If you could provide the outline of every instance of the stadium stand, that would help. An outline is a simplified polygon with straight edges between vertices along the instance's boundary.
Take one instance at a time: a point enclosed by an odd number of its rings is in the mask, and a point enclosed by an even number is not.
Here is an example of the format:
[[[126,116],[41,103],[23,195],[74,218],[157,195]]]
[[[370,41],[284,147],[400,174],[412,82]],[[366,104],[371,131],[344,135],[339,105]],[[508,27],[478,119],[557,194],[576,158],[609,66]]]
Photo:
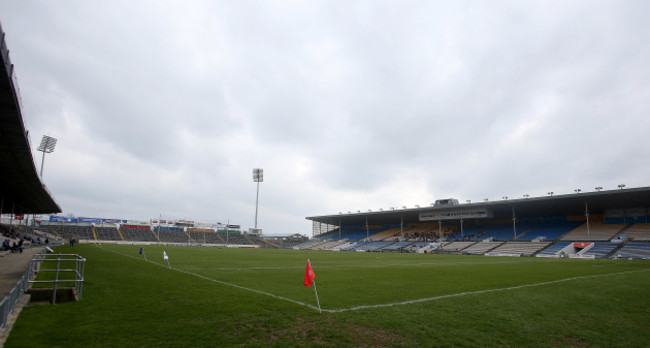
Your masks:
[[[319,238],[313,238],[315,239],[311,239],[297,245],[293,246],[293,249],[308,249],[312,246],[317,244],[323,242],[323,240]]]
[[[469,226],[463,230],[463,235],[465,240],[473,240],[475,241],[486,240],[505,241],[513,239],[515,236],[512,224],[486,224],[484,225],[479,225]],[[519,236],[531,228],[531,225],[520,223],[517,226],[517,235]]]
[[[386,247],[395,243],[396,242],[390,241],[379,241],[377,242],[371,242],[366,245],[364,249],[359,250],[359,251],[363,250],[368,251],[381,251]]]
[[[372,251],[379,247],[378,243],[384,243],[382,242],[363,242],[362,244],[358,245],[355,249],[355,251]]]
[[[192,243],[193,241],[190,236],[186,234],[183,228],[177,227],[165,227],[155,226],[154,230],[157,234],[160,242],[181,243]]]
[[[516,238],[517,241],[522,241],[545,240],[552,241],[558,239],[558,238],[576,228],[582,224],[582,222],[576,221],[568,221],[564,222],[541,224],[537,225],[533,227],[527,231]]]
[[[400,241],[402,242],[397,242],[388,246],[387,246],[382,250],[385,252],[400,252],[404,250],[408,250],[408,247],[414,244],[414,242],[408,241]]]
[[[592,255],[598,258],[605,258],[621,245],[620,243],[599,242],[595,242],[593,247],[587,251],[582,254],[585,255]]]
[[[589,232],[587,229],[587,224],[585,223],[561,237],[560,240],[567,241],[608,241],[621,231],[626,225],[622,224],[605,224],[601,221],[589,221]]]
[[[62,238],[67,239],[73,238],[78,240],[81,239],[92,240],[96,240],[90,225],[86,226],[80,226],[68,224],[61,224],[59,225],[48,225],[49,228]]]
[[[416,241],[433,241],[438,239],[442,237],[449,238],[455,234],[455,229],[448,226],[445,226],[441,229],[438,223],[418,223],[416,224],[409,225],[408,229],[404,231],[404,236],[407,240]]]
[[[324,244],[320,244],[312,248],[314,250],[331,250],[331,249],[344,244],[346,243],[346,241],[338,240],[334,241],[325,241],[325,243]]]
[[[262,242],[261,243],[260,238],[258,235],[246,234],[242,234],[243,238],[248,241],[249,245],[260,245]]]
[[[337,239],[343,239],[346,238],[342,236],[343,232],[341,229],[341,238],[337,238],[339,237],[339,229],[337,228],[324,233],[323,233],[314,238],[317,239],[330,239],[328,240]]]
[[[146,225],[124,225],[120,227],[120,231],[125,241],[139,241],[152,242],[157,241],[156,235],[152,232],[150,226]]]
[[[450,252],[458,252],[476,243],[475,241],[456,241],[454,242],[448,243],[443,245],[439,250],[441,251]]]
[[[310,250],[318,250],[319,247],[328,243],[332,241],[326,240],[313,240],[312,242],[308,243],[305,244],[300,247],[301,249]],[[344,239],[342,242],[345,243]]]
[[[50,226],[42,226],[41,225],[40,230],[46,233],[52,234],[53,235],[57,237],[55,238],[63,239],[63,238],[58,232],[58,231]]]
[[[308,237],[301,234],[295,234],[287,236],[268,236],[260,237],[260,241],[266,245],[270,245],[267,243],[272,243],[278,248],[289,249],[308,240]],[[337,241],[341,244],[345,242],[342,241]]]
[[[257,245],[261,243],[258,237],[249,237],[242,235],[240,231],[228,230],[230,231],[221,231],[220,229],[219,233],[222,239],[226,241],[226,244],[233,245]]]
[[[490,238],[496,241],[507,241],[515,238],[514,232],[512,223],[505,225],[499,225],[488,227],[486,226],[484,233],[483,238]],[[516,225],[517,235],[523,234],[527,232],[531,227],[530,225],[521,223]]]
[[[349,244],[345,244],[338,248],[338,250],[343,251],[353,251],[357,249],[357,247],[362,247],[367,242],[353,242],[348,245]]]
[[[331,250],[338,251],[345,250],[354,245],[356,245],[356,242],[353,242],[343,241],[343,244],[336,246],[331,248]]]
[[[636,241],[650,241],[650,223],[635,223],[622,231],[620,234],[626,238],[624,239],[630,239]]]
[[[362,239],[369,238],[382,231],[383,230],[382,226],[370,225],[366,231],[366,226],[345,226],[341,229],[339,238],[339,230],[335,229],[319,236],[319,239],[325,239],[336,240],[343,239],[351,241],[357,241]]]
[[[436,223],[417,223],[409,226],[408,231],[410,233],[420,233],[433,232],[437,232],[438,228],[438,224]]]
[[[465,253],[473,255],[481,255],[494,249],[499,246],[503,244],[503,242],[478,242],[464,249],[463,248],[463,253]]]
[[[224,230],[222,234],[216,232],[212,229],[188,228],[187,233],[192,241],[197,243],[208,244],[225,244],[226,240],[221,236],[226,234]]]
[[[281,246],[275,243],[265,239],[261,238],[260,240],[262,243],[262,245],[260,245],[264,248],[279,249],[283,248]]]
[[[219,233],[214,232],[212,233],[206,233],[202,235],[203,239],[206,244],[224,244],[227,242],[226,241],[223,237],[223,235]]]
[[[116,227],[95,227],[95,233],[97,237],[97,240],[123,240],[123,239]]]
[[[461,233],[460,229],[449,240],[467,241],[472,240],[480,240],[479,235],[482,235],[484,228],[481,226],[466,226]]]
[[[433,253],[437,250],[439,250],[442,244],[440,243],[435,243],[423,241],[424,242],[417,242],[411,246],[408,252],[423,253]]]
[[[375,241],[392,240],[400,237],[401,229],[400,227],[393,227],[375,234],[369,237],[361,239],[361,241]]]
[[[628,258],[637,259],[650,260],[650,242],[629,242],[620,249],[615,252],[610,258]]]
[[[550,245],[550,242],[518,242],[512,241],[504,244],[485,254],[488,255],[501,255],[524,256],[531,256]]]
[[[539,252],[536,256],[543,256],[550,255],[548,256],[554,255],[558,256],[559,252],[563,249],[570,245],[573,242],[558,242],[554,244]]]

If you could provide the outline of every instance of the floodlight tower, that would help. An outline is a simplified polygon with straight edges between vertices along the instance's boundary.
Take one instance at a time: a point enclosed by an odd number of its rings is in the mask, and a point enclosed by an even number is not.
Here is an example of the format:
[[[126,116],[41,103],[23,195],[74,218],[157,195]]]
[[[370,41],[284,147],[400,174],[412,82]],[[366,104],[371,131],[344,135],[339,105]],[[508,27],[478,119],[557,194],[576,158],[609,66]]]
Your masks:
[[[47,135],[43,135],[42,140],[37,150],[43,152],[41,165],[40,174],[40,175],[42,181],[43,171],[43,162],[44,164],[45,153],[49,153],[53,152],[56,145],[57,139],[49,136]]]
[[[263,180],[263,169],[261,168],[254,168],[253,171],[253,179],[257,184],[256,204],[255,219],[255,228],[257,231],[258,221],[258,209],[259,189],[259,183],[264,181]]]

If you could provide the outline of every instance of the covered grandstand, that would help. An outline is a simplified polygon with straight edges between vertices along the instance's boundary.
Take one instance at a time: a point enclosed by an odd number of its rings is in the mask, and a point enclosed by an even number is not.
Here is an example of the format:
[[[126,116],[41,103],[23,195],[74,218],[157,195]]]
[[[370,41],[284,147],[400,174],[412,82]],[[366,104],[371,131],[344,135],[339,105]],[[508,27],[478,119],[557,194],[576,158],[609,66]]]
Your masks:
[[[459,204],[455,199],[442,200],[428,207],[421,207],[306,217],[312,221],[313,240],[301,244],[297,248],[323,249],[332,245],[331,249],[362,251],[398,251],[436,253],[454,253],[509,256],[545,256],[556,257],[565,256],[591,258],[618,257],[644,258],[647,253],[637,251],[645,246],[642,242],[650,240],[650,187],[587,192],[579,192],[572,194]],[[628,245],[635,248],[633,253],[617,253],[629,249]],[[589,242],[581,247],[573,246]]]
[[[6,224],[0,223],[0,231],[3,243],[0,254],[4,258],[0,286],[3,290],[3,298],[0,298],[0,329],[6,329],[9,318],[19,301],[27,283],[29,271],[23,273],[31,257],[42,250],[44,244],[50,244],[45,236],[42,241],[39,235],[33,235],[24,230],[25,226],[13,227],[13,222],[17,220],[23,221],[24,216],[29,214],[60,213],[61,209],[38,176],[32,155],[28,133],[23,122],[21,99],[13,64],[11,62],[5,40],[5,34],[0,25],[0,55],[1,59],[0,76],[0,222],[8,220]],[[6,331],[0,335],[0,347],[4,344]],[[3,219],[5,213],[9,215],[8,219]],[[5,257],[9,254],[15,254],[11,257]]]
[[[9,57],[9,51],[6,45],[4,32],[0,26],[1,43],[0,52],[2,66],[0,70],[0,204],[0,213],[5,214],[28,214],[59,213],[61,209],[39,177],[35,165],[32,155],[28,134],[23,121],[21,99],[13,64]]]

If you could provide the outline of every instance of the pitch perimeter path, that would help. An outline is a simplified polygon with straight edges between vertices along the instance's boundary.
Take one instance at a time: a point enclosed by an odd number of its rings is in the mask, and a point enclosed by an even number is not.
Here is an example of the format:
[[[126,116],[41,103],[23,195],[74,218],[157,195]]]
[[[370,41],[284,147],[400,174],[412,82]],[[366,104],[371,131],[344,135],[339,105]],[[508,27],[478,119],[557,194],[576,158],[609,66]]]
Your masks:
[[[33,255],[43,252],[44,247],[34,247],[32,248],[24,249],[23,253],[9,253],[0,257],[0,295],[4,296],[7,293],[14,287],[20,278],[26,271]]]
[[[322,312],[337,313],[367,309],[389,307],[414,304],[439,300],[450,298],[504,291],[511,291],[519,289],[544,286],[567,282],[629,274],[645,272],[649,272],[650,268],[641,270],[623,271],[610,273],[591,275],[570,277],[549,281],[499,288],[472,291],[448,294],[405,301],[375,304],[333,309],[328,309],[322,308]],[[299,301],[270,293],[265,291],[246,287],[212,278],[203,275],[169,266],[170,265],[148,260],[147,262],[175,271],[219,284],[251,292],[270,297],[302,306],[318,311],[318,307]],[[138,257],[99,247],[100,249],[130,258],[139,259]]]

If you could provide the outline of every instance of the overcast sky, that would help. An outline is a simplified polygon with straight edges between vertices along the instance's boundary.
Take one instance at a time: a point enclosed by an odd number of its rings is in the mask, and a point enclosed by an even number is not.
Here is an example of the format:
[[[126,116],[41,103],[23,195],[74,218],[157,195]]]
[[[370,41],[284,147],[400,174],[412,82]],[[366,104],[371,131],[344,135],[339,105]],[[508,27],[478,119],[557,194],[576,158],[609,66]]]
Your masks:
[[[567,193],[582,189],[650,186],[650,26],[648,1],[240,1],[62,1],[4,0],[0,3],[0,18],[21,89],[24,121],[30,134],[35,165],[40,169],[41,153],[35,151],[43,133],[59,139],[55,152],[46,156],[43,179],[66,215],[150,220],[157,217],[238,224],[245,228],[254,226],[256,186],[252,179],[252,168],[265,169],[259,195],[259,227],[269,234],[311,233],[311,224],[305,217],[351,211],[429,204],[439,198],[455,198],[464,201]]]

